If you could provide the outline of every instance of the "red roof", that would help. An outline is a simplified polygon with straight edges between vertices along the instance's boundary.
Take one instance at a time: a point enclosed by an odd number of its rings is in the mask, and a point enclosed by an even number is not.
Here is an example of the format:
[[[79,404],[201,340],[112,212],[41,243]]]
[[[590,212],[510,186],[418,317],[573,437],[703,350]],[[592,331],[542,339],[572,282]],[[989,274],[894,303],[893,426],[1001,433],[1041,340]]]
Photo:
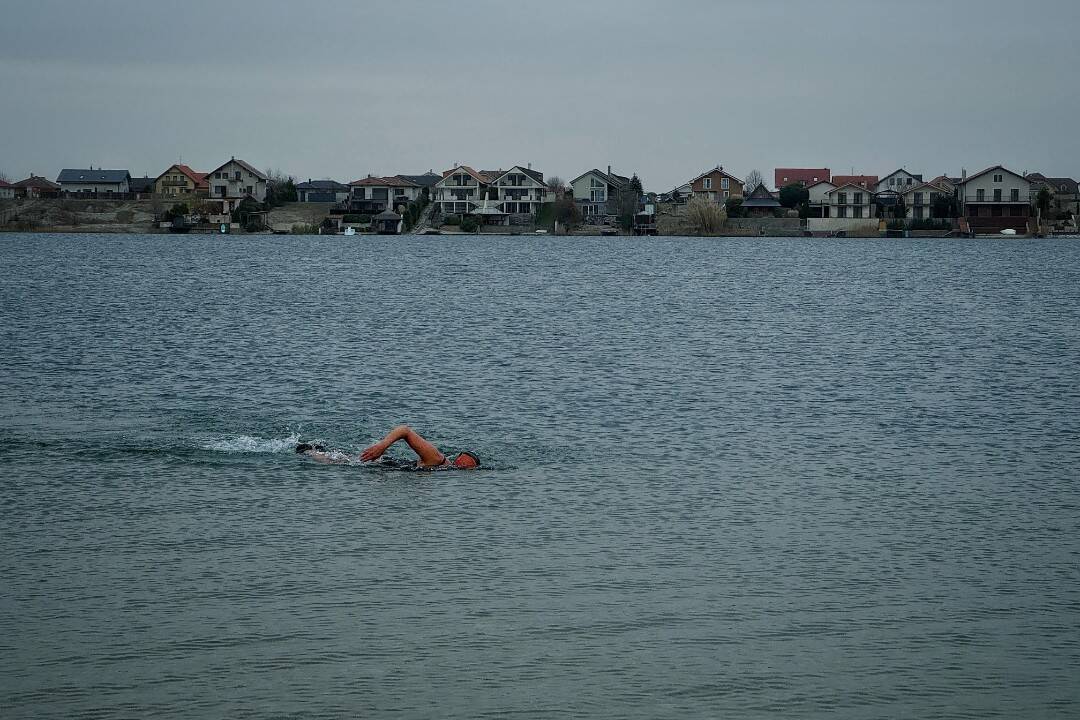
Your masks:
[[[31,177],[15,183],[14,182],[13,187],[22,188],[35,188],[53,190],[59,190],[61,186],[42,177],[36,176]]]
[[[1,179],[0,180],[0,188],[13,188],[14,186],[7,182]]]
[[[794,183],[799,183],[805,186],[809,186],[822,181],[831,181],[831,170],[827,168],[776,168],[774,172],[774,186],[778,189]]]
[[[197,172],[185,164],[174,164],[159,176],[158,179],[175,168],[179,172],[189,178],[195,185],[196,189],[208,189],[209,185],[207,179],[208,173]]]
[[[443,171],[442,175],[443,179],[458,171],[463,171],[470,175],[479,182],[485,184],[492,184],[505,172],[502,170],[485,170],[477,171],[468,166],[461,165],[446,171]]]
[[[840,186],[849,184],[862,186],[867,189],[876,189],[880,177],[871,175],[835,175],[832,179],[833,184]]]

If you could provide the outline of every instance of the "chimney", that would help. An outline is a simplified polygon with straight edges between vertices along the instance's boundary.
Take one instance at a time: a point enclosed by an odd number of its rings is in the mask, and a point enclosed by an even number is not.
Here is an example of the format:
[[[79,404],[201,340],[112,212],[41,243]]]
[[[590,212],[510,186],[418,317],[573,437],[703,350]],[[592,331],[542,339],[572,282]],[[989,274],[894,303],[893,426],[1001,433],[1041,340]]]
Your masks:
[[[607,167],[607,173],[610,177],[612,170],[612,166],[609,164]]]

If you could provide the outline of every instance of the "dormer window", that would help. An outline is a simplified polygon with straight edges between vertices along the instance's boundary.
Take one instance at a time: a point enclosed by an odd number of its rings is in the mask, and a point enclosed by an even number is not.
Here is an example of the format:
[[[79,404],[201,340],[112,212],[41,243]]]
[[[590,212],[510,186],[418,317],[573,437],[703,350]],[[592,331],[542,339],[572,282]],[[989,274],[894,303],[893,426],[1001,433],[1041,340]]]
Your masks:
[[[993,177],[993,182],[998,183],[1003,182],[1003,175],[1001,174],[995,174]]]

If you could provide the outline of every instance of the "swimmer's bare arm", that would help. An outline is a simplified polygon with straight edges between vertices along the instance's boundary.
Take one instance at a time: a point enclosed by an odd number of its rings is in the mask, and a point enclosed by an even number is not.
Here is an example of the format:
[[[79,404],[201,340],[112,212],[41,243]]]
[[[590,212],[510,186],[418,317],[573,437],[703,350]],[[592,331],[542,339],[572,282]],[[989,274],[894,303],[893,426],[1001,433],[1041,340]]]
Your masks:
[[[419,458],[421,466],[435,466],[440,465],[446,461],[445,456],[432,444],[406,425],[397,426],[381,440],[363,451],[360,457],[364,462],[376,460],[383,455],[390,446],[400,440],[404,440]]]

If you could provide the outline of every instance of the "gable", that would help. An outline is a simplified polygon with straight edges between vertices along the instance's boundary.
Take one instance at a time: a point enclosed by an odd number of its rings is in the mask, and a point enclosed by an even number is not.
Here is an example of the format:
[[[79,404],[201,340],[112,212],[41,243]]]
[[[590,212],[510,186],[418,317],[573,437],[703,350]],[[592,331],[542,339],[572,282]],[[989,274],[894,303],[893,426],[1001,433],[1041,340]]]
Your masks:
[[[227,162],[207,173],[205,178],[210,179],[216,173],[225,171],[231,166],[236,166],[236,169],[244,170],[252,174],[258,180],[267,181],[268,177],[243,160],[233,158]],[[231,172],[235,172],[234,168]]]
[[[526,183],[521,187],[548,187],[536,176],[540,173],[517,166],[514,167],[498,176],[492,184],[500,185],[508,176],[515,174],[520,174],[527,178]]]
[[[966,179],[962,184],[966,184],[971,182],[976,179],[992,173],[999,173],[1009,175],[1026,182],[1031,183],[1028,179],[1018,173],[1009,170],[1000,165],[995,165],[971,176]]]

